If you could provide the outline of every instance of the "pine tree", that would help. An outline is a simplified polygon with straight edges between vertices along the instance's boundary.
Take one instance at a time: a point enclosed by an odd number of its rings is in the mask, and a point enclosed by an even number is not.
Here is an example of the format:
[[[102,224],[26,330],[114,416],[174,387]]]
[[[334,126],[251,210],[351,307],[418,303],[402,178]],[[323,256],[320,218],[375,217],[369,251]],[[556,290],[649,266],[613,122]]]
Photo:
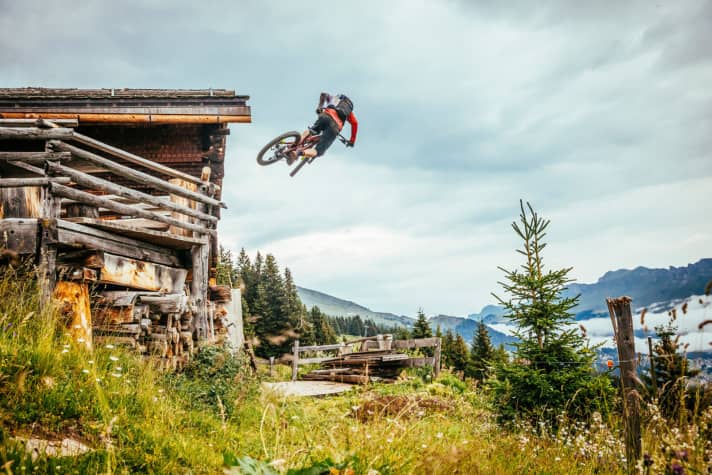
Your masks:
[[[527,202],[527,210],[520,201],[520,223],[512,222],[512,227],[523,241],[523,248],[517,251],[526,258],[521,268],[511,271],[500,268],[505,274],[505,281],[499,283],[510,296],[508,301],[494,295],[507,311],[507,316],[519,329],[514,333],[520,341],[516,343],[515,362],[496,366],[496,379],[492,382],[495,403],[503,420],[512,420],[518,416],[550,422],[555,425],[557,416],[564,410],[570,417],[583,418],[595,411],[605,412],[613,392],[609,379],[594,372],[595,351],[573,325],[574,320],[571,311],[578,301],[578,297],[567,297],[563,294],[571,280],[568,275],[572,268],[544,271],[542,252],[546,245],[543,241],[549,221],[541,218]]]
[[[234,262],[231,250],[219,246],[218,260],[216,268],[216,283],[219,285],[227,285],[233,288],[238,286],[239,282],[239,275],[238,270]]]
[[[455,340],[454,335],[451,329],[446,330],[441,346],[441,351],[442,363],[443,367],[452,367],[454,359],[454,342]]]
[[[486,325],[481,321],[479,321],[476,333],[473,336],[473,341],[468,364],[466,370],[466,376],[482,381],[486,379],[489,373],[489,369],[493,363],[495,354],[495,350],[491,343],[491,340]]]
[[[451,364],[454,370],[460,372],[464,372],[468,361],[468,349],[467,344],[461,334],[456,334],[451,350]]]
[[[412,333],[413,338],[427,338],[432,337],[432,330],[430,326],[424,313],[422,307],[418,311],[417,319],[415,323],[413,328]]]

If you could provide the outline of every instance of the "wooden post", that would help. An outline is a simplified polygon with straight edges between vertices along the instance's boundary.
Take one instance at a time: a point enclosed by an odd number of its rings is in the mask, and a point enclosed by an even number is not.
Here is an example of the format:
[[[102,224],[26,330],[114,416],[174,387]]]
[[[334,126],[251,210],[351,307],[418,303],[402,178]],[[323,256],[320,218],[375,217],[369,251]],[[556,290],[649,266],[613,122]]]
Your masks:
[[[441,363],[441,338],[437,338],[437,341],[435,346],[434,359],[434,377],[436,378],[439,376]]]
[[[658,393],[657,387],[656,372],[652,341],[652,337],[648,336],[647,339],[648,343],[649,351],[650,371],[652,384],[655,398],[657,399]]]
[[[633,321],[631,309],[631,297],[624,296],[617,298],[608,298],[607,303],[611,319],[614,323],[615,337],[618,349],[621,382],[623,390],[624,422],[627,465],[631,471],[642,454],[640,409],[640,395],[635,388],[636,376],[636,355],[634,342]]]
[[[292,373],[292,381],[296,381],[297,379],[298,370],[299,348],[299,341],[298,339],[294,341],[293,350]]]
[[[208,320],[207,309],[208,281],[209,270],[208,267],[208,255],[209,249],[208,244],[203,244],[199,245],[194,245],[191,250],[192,268],[191,296],[193,300],[195,309],[194,322],[194,327],[198,342],[208,339]]]

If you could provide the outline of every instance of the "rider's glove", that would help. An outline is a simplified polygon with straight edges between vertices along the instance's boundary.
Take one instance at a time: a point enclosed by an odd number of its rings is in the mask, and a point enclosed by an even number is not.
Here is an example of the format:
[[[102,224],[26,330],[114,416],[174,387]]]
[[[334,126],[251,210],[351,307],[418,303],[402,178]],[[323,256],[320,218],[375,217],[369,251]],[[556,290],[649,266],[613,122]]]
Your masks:
[[[354,147],[354,142],[350,141],[347,141],[345,145],[347,147]]]

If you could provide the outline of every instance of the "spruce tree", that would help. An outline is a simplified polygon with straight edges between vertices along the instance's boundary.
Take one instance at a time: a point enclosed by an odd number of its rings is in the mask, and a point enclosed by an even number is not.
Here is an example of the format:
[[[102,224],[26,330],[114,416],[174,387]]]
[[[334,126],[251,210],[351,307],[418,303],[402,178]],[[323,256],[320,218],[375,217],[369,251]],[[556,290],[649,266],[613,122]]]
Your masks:
[[[489,369],[493,363],[495,354],[495,350],[491,343],[491,340],[486,326],[481,320],[478,324],[477,330],[473,336],[473,341],[469,359],[466,371],[466,376],[471,377],[480,381],[484,381],[489,374]]]
[[[462,336],[458,332],[455,336],[451,351],[451,364],[454,370],[460,372],[464,372],[468,361],[468,353],[469,355],[467,344]]]
[[[546,245],[543,241],[549,221],[541,218],[527,202],[527,207],[520,201],[520,220],[511,225],[523,242],[523,248],[516,251],[524,257],[524,262],[520,269],[510,270],[500,268],[505,274],[505,281],[499,283],[510,298],[505,300],[493,294],[506,309],[506,315],[517,327],[515,335],[520,341],[516,343],[515,362],[508,364],[499,364],[496,369],[496,378],[492,383],[495,404],[503,420],[514,420],[517,416],[556,424],[557,417],[562,411],[574,418],[585,418],[594,411],[604,412],[610,403],[613,389],[607,377],[596,374],[593,368],[596,352],[574,326],[574,315],[570,312],[577,304],[579,297],[567,297],[563,294],[571,280],[568,275],[572,268],[545,271],[542,252]]]
[[[453,367],[454,355],[453,356],[454,349],[454,342],[455,340],[454,335],[451,329],[446,330],[441,346],[441,351],[442,363],[443,367]]]
[[[412,333],[413,338],[427,338],[432,337],[432,330],[430,326],[424,313],[422,307],[418,311],[417,319],[415,323],[413,328]]]

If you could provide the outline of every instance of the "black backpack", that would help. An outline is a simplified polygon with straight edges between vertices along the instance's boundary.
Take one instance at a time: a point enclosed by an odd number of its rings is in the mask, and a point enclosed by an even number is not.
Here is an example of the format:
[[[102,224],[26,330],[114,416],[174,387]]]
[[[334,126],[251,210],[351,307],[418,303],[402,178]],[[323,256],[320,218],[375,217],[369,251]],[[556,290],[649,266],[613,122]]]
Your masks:
[[[341,95],[339,103],[334,107],[342,121],[346,120],[353,111],[353,103],[346,95]]]

